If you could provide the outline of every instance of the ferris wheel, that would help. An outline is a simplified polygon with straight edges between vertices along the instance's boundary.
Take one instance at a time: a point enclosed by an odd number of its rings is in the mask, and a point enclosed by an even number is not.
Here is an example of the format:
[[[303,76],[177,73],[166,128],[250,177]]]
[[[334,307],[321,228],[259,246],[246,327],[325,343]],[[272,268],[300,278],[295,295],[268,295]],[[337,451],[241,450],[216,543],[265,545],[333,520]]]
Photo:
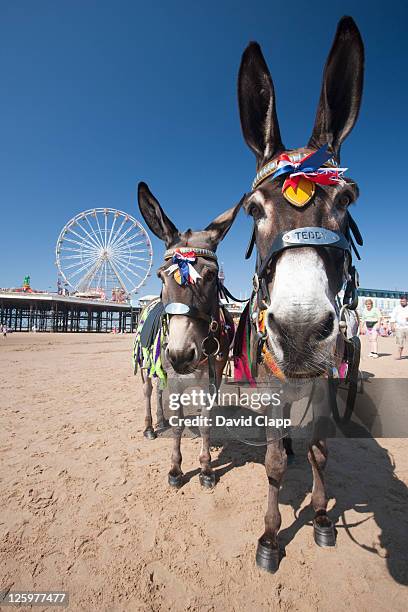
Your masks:
[[[56,246],[56,264],[63,279],[78,293],[90,293],[106,299],[118,299],[119,294],[126,300],[143,285],[149,275],[152,263],[153,253],[149,236],[141,224],[129,214],[110,208],[95,208],[78,214],[65,225],[60,234]]]

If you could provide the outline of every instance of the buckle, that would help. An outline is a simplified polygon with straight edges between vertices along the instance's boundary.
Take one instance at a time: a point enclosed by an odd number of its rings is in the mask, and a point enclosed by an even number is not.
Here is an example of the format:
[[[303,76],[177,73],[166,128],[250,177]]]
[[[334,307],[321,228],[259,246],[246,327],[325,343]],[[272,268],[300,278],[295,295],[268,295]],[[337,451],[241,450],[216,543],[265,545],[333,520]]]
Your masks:
[[[252,280],[254,292],[258,293],[260,285],[259,280],[258,274],[256,273],[255,273]]]
[[[212,332],[216,332],[217,331],[219,326],[217,321],[214,319],[212,319],[209,326],[209,330]]]
[[[219,342],[217,338],[213,336],[207,336],[202,342],[202,350],[203,354],[207,357],[212,357],[218,354],[220,347],[220,346]]]

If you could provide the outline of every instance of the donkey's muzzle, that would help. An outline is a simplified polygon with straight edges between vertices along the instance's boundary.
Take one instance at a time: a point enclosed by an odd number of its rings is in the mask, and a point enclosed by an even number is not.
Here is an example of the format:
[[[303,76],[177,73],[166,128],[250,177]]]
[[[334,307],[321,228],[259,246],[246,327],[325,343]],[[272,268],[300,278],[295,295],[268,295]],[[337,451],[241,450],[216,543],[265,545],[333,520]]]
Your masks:
[[[333,333],[335,318],[333,310],[328,310],[317,319],[299,324],[289,322],[285,316],[281,317],[271,312],[268,313],[268,325],[269,331],[278,337],[283,349],[286,340],[292,339],[291,345],[302,344],[306,343],[311,344],[316,344],[327,339]]]
[[[167,347],[166,351],[166,355],[172,367],[176,372],[180,374],[184,374],[192,371],[195,367],[198,357],[197,352],[195,346],[187,350],[178,350]]]
[[[337,331],[337,326],[334,309],[329,307],[318,313],[314,312],[307,319],[299,308],[298,318],[292,317],[288,318],[282,311],[268,312],[267,319],[267,328],[268,336],[271,346],[279,360],[283,371],[288,376],[307,376],[313,377],[324,372],[333,352],[333,345]]]

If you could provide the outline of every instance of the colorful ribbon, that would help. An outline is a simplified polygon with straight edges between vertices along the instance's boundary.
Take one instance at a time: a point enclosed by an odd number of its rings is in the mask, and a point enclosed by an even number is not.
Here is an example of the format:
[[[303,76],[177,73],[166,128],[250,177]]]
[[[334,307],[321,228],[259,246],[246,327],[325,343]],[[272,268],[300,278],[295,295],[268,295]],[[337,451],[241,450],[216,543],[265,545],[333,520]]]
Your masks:
[[[328,145],[326,144],[316,151],[306,156],[301,162],[295,163],[291,161],[289,156],[285,153],[280,155],[278,159],[278,167],[271,179],[272,180],[281,175],[289,174],[289,178],[286,179],[282,188],[282,193],[290,186],[296,191],[301,178],[304,177],[312,182],[324,185],[331,185],[341,183],[343,179],[343,175],[347,168],[341,168],[323,167],[323,164],[327,162],[332,156],[328,151]]]
[[[177,248],[172,258],[173,264],[169,267],[167,271],[169,275],[173,273],[178,269],[180,272],[181,285],[183,286],[187,284],[195,284],[198,278],[201,278],[200,274],[194,269],[193,265],[196,261],[197,257],[195,252],[193,250],[186,253],[182,253]]]

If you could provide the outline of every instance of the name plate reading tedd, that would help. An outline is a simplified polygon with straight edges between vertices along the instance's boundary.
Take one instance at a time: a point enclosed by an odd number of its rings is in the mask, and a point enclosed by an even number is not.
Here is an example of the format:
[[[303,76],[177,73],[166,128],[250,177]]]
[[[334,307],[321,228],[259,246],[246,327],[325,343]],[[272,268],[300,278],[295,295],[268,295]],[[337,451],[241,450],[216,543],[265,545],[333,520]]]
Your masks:
[[[323,245],[328,245],[339,241],[339,236],[334,232],[325,228],[313,227],[305,227],[292,230],[285,233],[282,237],[284,243],[294,244]]]

